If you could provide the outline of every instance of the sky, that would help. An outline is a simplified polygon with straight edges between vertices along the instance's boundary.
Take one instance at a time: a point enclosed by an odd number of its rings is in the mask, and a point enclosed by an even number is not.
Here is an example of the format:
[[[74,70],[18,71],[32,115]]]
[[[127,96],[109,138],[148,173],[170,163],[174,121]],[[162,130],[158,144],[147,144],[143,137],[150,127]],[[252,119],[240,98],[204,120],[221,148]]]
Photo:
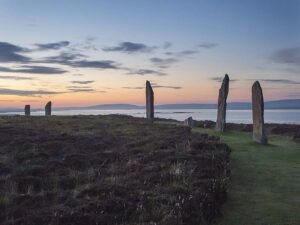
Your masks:
[[[51,100],[55,106],[83,106],[113,103],[127,103],[143,105],[145,101],[145,82],[149,79],[154,89],[156,104],[175,103],[216,103],[221,82],[226,73],[230,78],[230,89],[228,98],[230,102],[251,101],[251,85],[258,79],[262,86],[265,100],[300,99],[300,0],[163,0],[132,0],[128,1],[116,0],[0,0],[0,107],[21,107],[28,103],[37,108]]]

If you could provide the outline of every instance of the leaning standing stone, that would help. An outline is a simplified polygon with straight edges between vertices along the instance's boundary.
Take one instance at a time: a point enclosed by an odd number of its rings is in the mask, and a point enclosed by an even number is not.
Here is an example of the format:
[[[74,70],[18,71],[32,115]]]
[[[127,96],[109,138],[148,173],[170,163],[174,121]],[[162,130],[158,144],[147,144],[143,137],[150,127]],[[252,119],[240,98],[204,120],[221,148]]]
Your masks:
[[[153,119],[154,117],[154,94],[153,90],[149,81],[146,81],[146,115],[147,119]]]
[[[52,104],[50,100],[46,105],[45,108],[45,115],[47,116],[51,116],[51,108]]]
[[[30,116],[30,105],[25,105],[24,112],[25,112],[25,116]]]
[[[226,114],[227,98],[229,90],[229,78],[227,74],[226,74],[223,80],[221,88],[219,90],[218,105],[217,118],[215,130],[223,132],[225,130],[226,122]]]
[[[257,81],[253,84],[252,89],[252,106],[253,126],[253,140],[256,142],[263,144],[267,144],[267,138],[265,133],[264,124],[264,103],[262,90],[259,82]]]

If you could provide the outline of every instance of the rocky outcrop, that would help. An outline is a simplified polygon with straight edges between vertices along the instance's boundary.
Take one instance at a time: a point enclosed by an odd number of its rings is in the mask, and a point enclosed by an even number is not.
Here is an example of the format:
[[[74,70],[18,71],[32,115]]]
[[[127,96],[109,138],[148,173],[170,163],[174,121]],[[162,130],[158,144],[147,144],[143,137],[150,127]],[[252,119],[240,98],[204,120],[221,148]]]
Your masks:
[[[252,89],[252,107],[253,127],[253,140],[256,142],[263,144],[267,144],[267,137],[265,133],[264,122],[264,103],[262,90],[259,82],[257,81],[253,84]]]
[[[229,76],[226,74],[223,80],[221,88],[219,90],[218,105],[217,118],[215,130],[222,132],[225,130],[226,122],[226,114],[227,98],[229,90]]]
[[[147,119],[154,119],[154,93],[151,85],[149,81],[146,81],[146,115]]]

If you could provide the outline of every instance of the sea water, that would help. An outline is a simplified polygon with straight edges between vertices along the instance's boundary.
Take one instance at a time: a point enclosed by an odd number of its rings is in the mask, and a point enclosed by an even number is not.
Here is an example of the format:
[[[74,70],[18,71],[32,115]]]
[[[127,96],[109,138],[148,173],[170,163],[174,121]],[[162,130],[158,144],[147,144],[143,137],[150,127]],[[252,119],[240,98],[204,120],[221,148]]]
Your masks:
[[[181,121],[189,117],[193,117],[193,119],[198,120],[209,120],[216,121],[217,111],[214,109],[167,109],[163,110],[161,109],[155,111],[155,117],[170,119],[173,119]],[[61,110],[57,111],[53,110],[51,115],[99,115],[118,114],[129,115],[137,117],[145,117],[145,110],[141,109],[134,109],[130,110]],[[265,123],[279,123],[296,124],[300,124],[300,112],[299,108],[294,110],[265,110]],[[226,121],[234,123],[252,123],[252,110],[227,110]],[[44,115],[44,111],[33,111],[30,115]],[[1,115],[14,114],[24,114],[22,113],[8,113],[10,112],[1,114]]]

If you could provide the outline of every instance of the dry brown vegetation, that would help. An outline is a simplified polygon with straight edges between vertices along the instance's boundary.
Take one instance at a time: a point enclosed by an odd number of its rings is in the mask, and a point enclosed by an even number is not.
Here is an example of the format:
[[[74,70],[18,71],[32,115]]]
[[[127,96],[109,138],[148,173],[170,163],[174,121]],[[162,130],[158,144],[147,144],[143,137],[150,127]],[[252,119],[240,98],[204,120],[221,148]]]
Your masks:
[[[0,117],[0,224],[9,225],[66,225],[153,224],[205,224],[210,223],[220,216],[220,209],[226,198],[226,189],[229,173],[229,148],[224,144],[220,143],[218,139],[204,134],[194,134],[187,128],[157,121],[151,123],[144,119],[125,116],[105,116],[33,117]]]

